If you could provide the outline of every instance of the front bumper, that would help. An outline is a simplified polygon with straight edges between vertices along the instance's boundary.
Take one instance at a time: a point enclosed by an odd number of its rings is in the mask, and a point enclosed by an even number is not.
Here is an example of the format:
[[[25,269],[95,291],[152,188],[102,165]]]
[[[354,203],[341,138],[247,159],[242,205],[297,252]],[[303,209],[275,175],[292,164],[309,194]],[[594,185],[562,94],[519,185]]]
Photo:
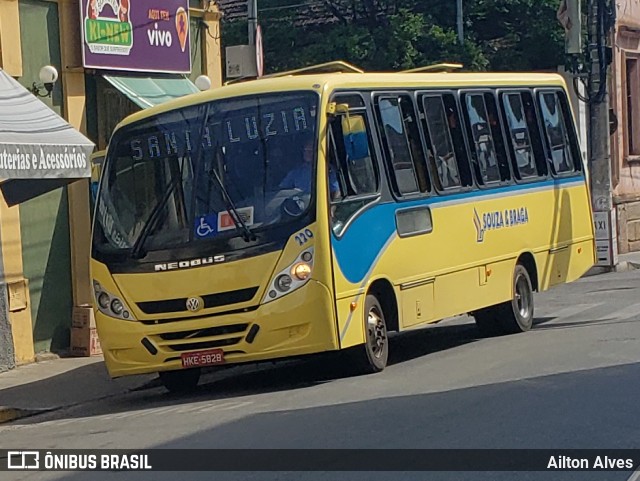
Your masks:
[[[153,321],[124,321],[96,312],[97,327],[107,368],[112,377],[182,369],[181,353],[221,348],[225,353],[225,363],[231,364],[267,360],[308,354],[338,349],[338,344],[332,299],[327,287],[311,279],[307,285],[283,297],[249,311],[171,320],[159,316]]]

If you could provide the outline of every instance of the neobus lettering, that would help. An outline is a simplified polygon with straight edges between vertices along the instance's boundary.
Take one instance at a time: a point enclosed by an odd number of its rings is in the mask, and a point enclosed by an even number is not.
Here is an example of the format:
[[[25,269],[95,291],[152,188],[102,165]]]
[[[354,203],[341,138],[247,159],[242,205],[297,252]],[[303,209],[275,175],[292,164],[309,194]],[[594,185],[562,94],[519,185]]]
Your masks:
[[[191,260],[179,261],[157,264],[153,267],[156,272],[196,267],[209,264],[216,262],[213,256],[209,256],[211,257],[193,259]]]

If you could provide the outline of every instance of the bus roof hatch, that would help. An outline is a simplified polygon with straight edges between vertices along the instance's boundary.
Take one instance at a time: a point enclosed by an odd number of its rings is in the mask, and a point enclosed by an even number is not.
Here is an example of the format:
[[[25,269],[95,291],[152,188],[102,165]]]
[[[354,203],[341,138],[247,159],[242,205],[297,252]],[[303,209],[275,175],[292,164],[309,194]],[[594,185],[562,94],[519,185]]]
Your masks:
[[[293,70],[281,72],[263,76],[262,78],[271,78],[295,75],[330,73],[365,73],[362,69],[343,61],[333,61],[329,62],[313,65]]]
[[[463,64],[457,63],[438,63],[407,70],[402,71],[402,73],[429,73],[448,72],[452,72],[463,68]]]

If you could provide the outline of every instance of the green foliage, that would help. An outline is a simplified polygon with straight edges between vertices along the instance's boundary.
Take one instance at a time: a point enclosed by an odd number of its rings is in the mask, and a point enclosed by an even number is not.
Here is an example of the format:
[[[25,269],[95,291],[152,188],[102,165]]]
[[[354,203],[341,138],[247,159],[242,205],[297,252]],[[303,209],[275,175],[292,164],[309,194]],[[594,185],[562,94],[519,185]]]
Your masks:
[[[492,70],[531,70],[554,69],[564,61],[564,31],[555,17],[559,6],[559,0],[474,0],[467,18],[473,29],[476,41],[479,45],[483,45],[483,51],[490,63]]]
[[[554,69],[563,62],[564,33],[555,16],[560,0],[464,0],[464,44],[459,43],[456,28],[456,0],[307,0],[309,7],[271,9],[297,3],[290,0],[259,0],[259,21],[263,28],[266,72],[275,72],[335,60],[345,60],[369,71],[402,70],[444,61],[463,63],[466,70],[533,70]],[[246,44],[247,32],[246,21],[223,23],[223,41],[225,45]],[[329,23],[319,19],[333,19]]]

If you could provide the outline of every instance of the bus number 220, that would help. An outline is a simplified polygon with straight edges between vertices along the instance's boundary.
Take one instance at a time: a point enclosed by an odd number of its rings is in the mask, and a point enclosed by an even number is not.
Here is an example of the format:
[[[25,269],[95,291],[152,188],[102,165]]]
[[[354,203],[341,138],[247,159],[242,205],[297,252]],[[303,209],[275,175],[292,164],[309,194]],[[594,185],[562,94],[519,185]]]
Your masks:
[[[307,242],[312,238],[313,238],[313,233],[310,229],[306,229],[302,232],[301,232],[295,236],[295,240],[297,241],[299,245],[303,245]]]

